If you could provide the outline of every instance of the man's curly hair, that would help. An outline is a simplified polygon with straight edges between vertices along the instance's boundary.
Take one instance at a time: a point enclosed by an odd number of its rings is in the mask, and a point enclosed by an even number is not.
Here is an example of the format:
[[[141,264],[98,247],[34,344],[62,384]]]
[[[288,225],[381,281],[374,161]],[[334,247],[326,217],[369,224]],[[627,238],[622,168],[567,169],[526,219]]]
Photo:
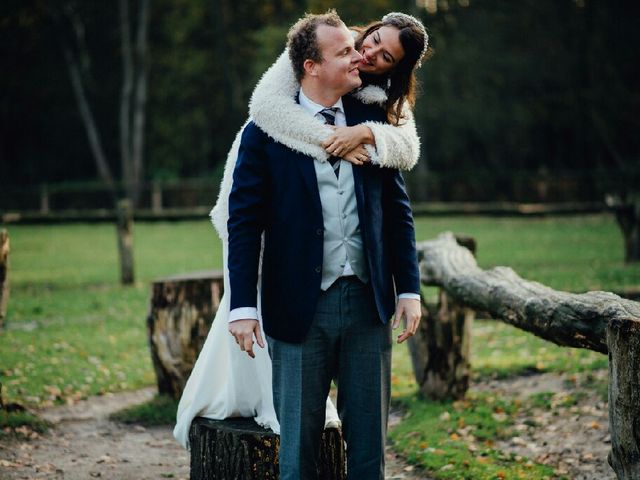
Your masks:
[[[322,63],[323,59],[321,50],[318,44],[316,32],[319,25],[325,25],[333,27],[338,27],[344,24],[334,9],[330,9],[325,14],[306,14],[295,23],[290,29],[287,36],[287,44],[289,56],[297,81],[300,82],[305,75],[304,64],[305,60],[309,59],[317,63]]]

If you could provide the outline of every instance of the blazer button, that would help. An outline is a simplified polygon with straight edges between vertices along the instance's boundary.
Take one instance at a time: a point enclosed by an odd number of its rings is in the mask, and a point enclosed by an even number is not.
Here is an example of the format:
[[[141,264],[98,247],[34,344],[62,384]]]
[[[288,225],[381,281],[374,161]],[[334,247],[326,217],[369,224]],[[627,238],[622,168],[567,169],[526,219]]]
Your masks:
[[[317,273],[320,273],[321,271],[321,266],[317,266],[315,269],[316,274]]]
[[[322,235],[323,233],[323,229],[319,228],[316,230],[316,234],[318,235]]]

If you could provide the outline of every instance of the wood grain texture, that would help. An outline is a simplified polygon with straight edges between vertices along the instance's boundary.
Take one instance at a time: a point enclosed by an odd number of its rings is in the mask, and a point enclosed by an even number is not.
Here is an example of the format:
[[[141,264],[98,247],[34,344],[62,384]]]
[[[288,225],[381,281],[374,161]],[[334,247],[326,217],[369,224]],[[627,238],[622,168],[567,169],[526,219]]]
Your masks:
[[[496,318],[562,346],[585,348],[607,354],[606,330],[608,322],[614,320],[640,319],[640,303],[624,299],[612,293],[597,291],[579,294],[558,291],[537,282],[524,280],[509,267],[496,267],[489,270],[480,269],[470,251],[458,245],[452,233],[445,233],[436,238],[418,245],[422,255],[421,272],[424,283],[442,286],[458,301],[476,310],[484,311]]]
[[[191,457],[190,480],[275,480],[279,478],[278,462],[279,436],[257,425],[252,419],[238,418],[223,420],[212,420],[199,417],[192,422],[190,433]],[[346,454],[340,430],[335,427],[324,430],[318,467],[318,478],[324,480],[346,480]]]
[[[198,355],[203,346],[219,305],[223,290],[223,278],[221,270],[220,271],[196,272],[191,275],[183,275],[156,280],[152,285],[150,308],[147,320],[148,337],[152,360],[156,374],[159,393],[170,395],[175,398],[179,398],[196,361]]]

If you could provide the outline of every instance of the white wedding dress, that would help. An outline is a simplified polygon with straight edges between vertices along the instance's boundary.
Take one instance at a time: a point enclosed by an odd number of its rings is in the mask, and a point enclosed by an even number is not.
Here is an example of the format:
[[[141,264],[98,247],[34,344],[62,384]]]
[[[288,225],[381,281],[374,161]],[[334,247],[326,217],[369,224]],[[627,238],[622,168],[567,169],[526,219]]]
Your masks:
[[[228,199],[243,126],[235,139],[228,155],[218,200],[211,213],[212,221],[222,241],[223,247],[224,292],[210,331],[188,380],[179,403],[174,436],[185,448],[189,447],[188,435],[192,420],[198,416],[214,419],[223,419],[231,417],[253,417],[258,424],[279,434],[279,426],[272,401],[271,364],[267,347],[263,349],[256,345],[254,360],[241,351],[228,331],[229,303],[229,273],[227,267],[228,239],[227,225],[228,213]],[[294,100],[300,85],[296,83],[286,50],[263,76],[253,94],[250,106],[250,119],[277,141],[320,161],[326,161],[328,156],[320,146],[321,142],[331,134],[331,130],[320,121],[308,115]],[[372,162],[381,166],[409,170],[416,164],[419,154],[419,141],[411,113],[407,111],[407,122],[398,127],[374,122],[366,122],[374,134],[376,146],[369,149]],[[355,94],[363,103],[382,103],[387,99],[384,90],[369,85]],[[335,406],[328,397],[326,413],[326,426],[340,424]],[[260,302],[258,285],[258,314],[260,317]]]

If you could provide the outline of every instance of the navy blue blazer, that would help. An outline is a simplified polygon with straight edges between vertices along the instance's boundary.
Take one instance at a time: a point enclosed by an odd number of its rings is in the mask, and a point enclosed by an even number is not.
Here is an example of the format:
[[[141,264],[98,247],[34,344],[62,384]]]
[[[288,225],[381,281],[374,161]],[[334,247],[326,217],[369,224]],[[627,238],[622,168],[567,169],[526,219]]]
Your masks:
[[[313,159],[274,141],[251,121],[243,132],[230,195],[228,228],[229,236],[228,264],[231,290],[230,308],[257,307],[257,281],[262,233],[265,241],[262,265],[261,311],[266,334],[281,341],[302,342],[311,326],[320,291],[323,256],[323,218]],[[398,170],[368,165],[353,167],[360,227],[379,319],[386,324],[395,313],[395,293],[419,293],[419,275],[412,214],[403,179]],[[344,96],[343,103],[348,126],[370,120],[386,122],[384,111],[379,107],[364,104],[350,96]]]

